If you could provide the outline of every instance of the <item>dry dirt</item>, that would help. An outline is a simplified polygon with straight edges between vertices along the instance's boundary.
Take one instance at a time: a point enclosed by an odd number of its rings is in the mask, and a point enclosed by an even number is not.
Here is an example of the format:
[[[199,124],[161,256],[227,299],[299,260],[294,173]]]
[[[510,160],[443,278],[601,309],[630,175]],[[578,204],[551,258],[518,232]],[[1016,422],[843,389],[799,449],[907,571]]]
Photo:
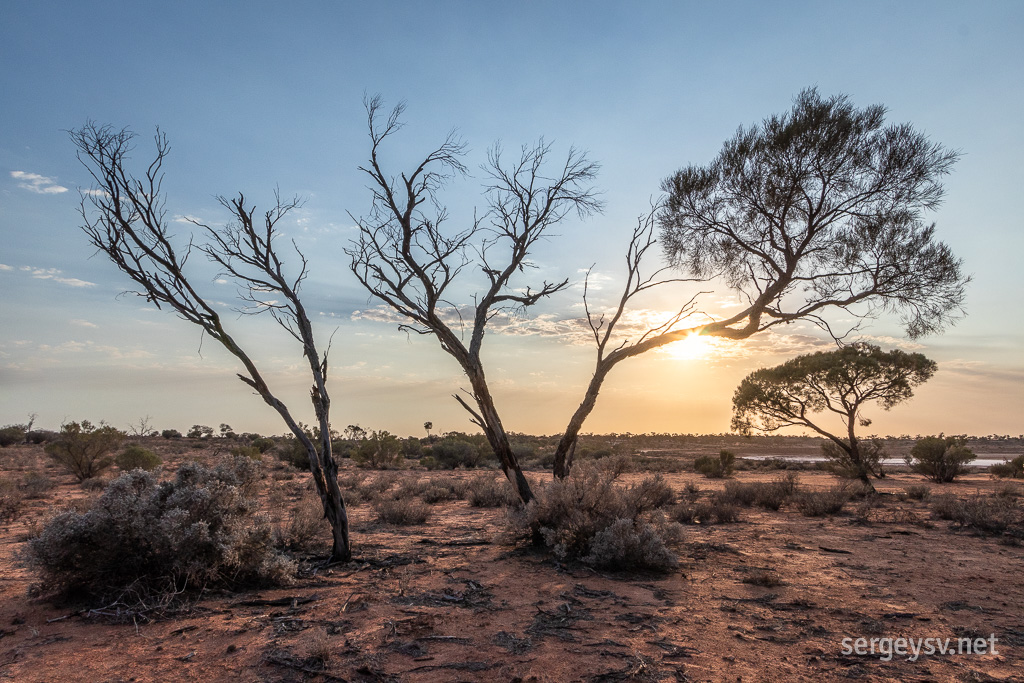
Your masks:
[[[27,500],[21,517],[0,527],[0,678],[19,681],[717,681],[813,681],[847,679],[906,681],[1024,680],[1024,548],[950,529],[948,522],[930,521],[929,504],[892,495],[923,479],[913,474],[893,474],[878,485],[882,503],[858,514],[856,502],[834,518],[808,518],[785,506],[779,513],[746,508],[738,524],[687,527],[679,570],[669,575],[616,575],[560,564],[547,555],[501,541],[502,511],[470,507],[464,500],[437,504],[425,526],[398,527],[379,524],[367,504],[352,507],[355,562],[325,569],[309,556],[295,585],[270,590],[206,594],[189,613],[156,622],[118,625],[29,597],[33,577],[16,559],[31,528],[56,508],[91,495],[47,462],[39,446],[5,448],[0,455],[4,475],[18,478],[27,470],[44,471],[59,484],[42,499]],[[995,633],[997,654],[881,659],[842,653],[844,637],[985,638]],[[267,487],[277,489],[275,514],[308,495],[306,474],[291,474],[273,463]],[[980,473],[953,484],[932,486],[934,492],[992,492],[999,484]],[[664,475],[675,489],[692,480],[706,490],[723,485],[689,473]],[[801,487],[826,488],[836,480],[821,472],[801,472]],[[183,458],[213,458],[211,451],[163,451],[171,468]],[[744,582],[766,571],[782,582],[771,587]],[[740,472],[739,481],[770,479],[775,473]],[[415,471],[402,476],[451,476]]]

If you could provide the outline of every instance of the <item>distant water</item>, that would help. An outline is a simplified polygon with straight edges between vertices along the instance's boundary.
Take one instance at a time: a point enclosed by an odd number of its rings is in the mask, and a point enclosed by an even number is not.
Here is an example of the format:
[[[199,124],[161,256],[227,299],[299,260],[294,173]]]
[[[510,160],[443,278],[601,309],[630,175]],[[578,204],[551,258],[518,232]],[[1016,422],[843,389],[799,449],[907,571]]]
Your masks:
[[[823,456],[796,456],[785,454],[765,454],[760,455],[738,455],[739,458],[750,460],[762,460],[775,459],[809,463],[822,462],[826,460]],[[988,467],[994,464],[1000,464],[1006,461],[1007,458],[990,454],[976,454],[979,456],[973,461],[967,464],[968,466],[975,467]],[[882,460],[882,464],[892,466],[905,464],[904,458],[887,458]]]

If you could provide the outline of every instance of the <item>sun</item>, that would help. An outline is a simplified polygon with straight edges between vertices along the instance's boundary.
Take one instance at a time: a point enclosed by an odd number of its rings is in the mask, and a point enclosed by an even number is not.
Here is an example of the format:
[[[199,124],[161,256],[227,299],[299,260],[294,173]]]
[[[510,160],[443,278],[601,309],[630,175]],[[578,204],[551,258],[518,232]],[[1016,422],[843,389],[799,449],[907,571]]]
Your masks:
[[[665,347],[665,351],[671,358],[679,360],[697,360],[704,359],[717,355],[718,345],[716,338],[704,336],[695,333],[687,336],[680,341],[674,342]]]

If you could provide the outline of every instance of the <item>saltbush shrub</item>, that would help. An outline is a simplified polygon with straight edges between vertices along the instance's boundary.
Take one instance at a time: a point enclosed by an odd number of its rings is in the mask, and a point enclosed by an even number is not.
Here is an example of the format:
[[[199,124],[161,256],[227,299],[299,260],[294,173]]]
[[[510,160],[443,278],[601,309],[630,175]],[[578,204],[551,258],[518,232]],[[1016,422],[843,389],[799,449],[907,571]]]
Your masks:
[[[150,472],[163,464],[162,458],[154,452],[137,444],[130,444],[115,457],[115,462],[122,471],[127,471],[135,469],[142,469]]]
[[[21,485],[21,490],[26,498],[42,498],[56,485],[48,476],[43,473],[34,471],[29,471],[24,475]]]
[[[13,480],[3,477],[0,481],[0,522],[6,522],[15,520],[20,514],[23,498],[23,494],[17,485]]]
[[[430,516],[430,506],[417,498],[383,498],[376,501],[373,506],[379,520],[387,524],[402,525],[417,525],[424,524]]]
[[[1024,538],[1024,521],[1021,508],[1015,498],[1007,497],[977,495],[966,498],[962,498],[949,494],[934,496],[932,505],[933,515],[941,519],[952,521],[957,526],[974,530],[980,533],[997,535],[1009,532],[1020,538]]]
[[[113,464],[114,460],[109,454],[119,446],[127,435],[109,425],[95,426],[85,419],[81,422],[72,422],[62,426],[59,438],[45,446],[45,451],[48,455],[67,469],[80,481],[95,477]]]
[[[468,488],[466,498],[471,506],[488,508],[497,507],[506,507],[514,504],[519,501],[519,497],[504,475],[496,475],[488,473],[475,476],[467,482]]]
[[[798,493],[794,499],[796,506],[804,516],[813,517],[821,517],[836,514],[842,511],[850,497],[845,488],[841,487],[833,487],[823,491],[803,491]]]
[[[315,547],[320,540],[325,527],[323,520],[324,514],[322,505],[318,495],[304,495],[289,513],[287,521],[277,526],[274,531],[274,543],[276,547],[282,548],[294,551],[306,551]]]
[[[558,558],[579,560],[592,566],[613,569],[643,569],[666,571],[676,567],[678,560],[666,545],[679,537],[679,527],[665,519],[659,508],[672,498],[671,491],[663,492],[664,482],[653,478],[629,487],[616,485],[614,473],[585,461],[576,464],[569,478],[556,480],[536,491],[536,499],[527,506],[510,510],[507,518],[510,531],[514,536],[544,543]]]
[[[456,437],[447,437],[435,443],[429,449],[423,450],[424,458],[419,462],[429,469],[477,468],[493,457],[489,446],[484,447]]]
[[[965,438],[955,436],[945,437],[941,435],[925,437],[917,441],[906,459],[908,465],[915,471],[938,483],[951,482],[967,471],[966,465],[975,459],[975,455],[965,444]]]
[[[1024,453],[1010,460],[990,466],[989,471],[991,475],[1000,478],[1010,478],[1019,479],[1024,478]]]
[[[695,459],[694,464],[694,469],[708,478],[728,478],[734,473],[735,465],[735,454],[727,450],[721,450],[718,456],[701,456]]]
[[[926,485],[912,485],[905,488],[904,491],[907,497],[913,500],[925,501],[931,496],[931,488]]]
[[[83,513],[67,511],[53,517],[38,536],[28,542],[25,560],[39,574],[41,591],[79,599],[89,604],[123,607],[128,618],[148,615],[153,608],[166,604],[176,595],[210,586],[265,584],[287,581],[293,569],[288,561],[274,552],[269,521],[258,509],[252,494],[259,476],[258,464],[246,458],[230,458],[210,469],[192,461],[181,465],[174,480],[160,483],[152,473],[134,469],[111,482],[93,506]]]

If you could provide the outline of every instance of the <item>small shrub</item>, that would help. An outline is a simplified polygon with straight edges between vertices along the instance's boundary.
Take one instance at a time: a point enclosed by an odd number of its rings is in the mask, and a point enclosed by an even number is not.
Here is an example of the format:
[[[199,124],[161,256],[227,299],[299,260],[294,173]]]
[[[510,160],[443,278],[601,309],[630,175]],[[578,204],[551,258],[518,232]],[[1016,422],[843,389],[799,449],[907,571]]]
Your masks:
[[[797,494],[794,499],[796,506],[804,516],[813,517],[820,517],[840,513],[849,499],[847,492],[841,487],[833,487],[824,491],[804,491]]]
[[[598,467],[591,461],[578,462],[569,478],[554,481],[537,492],[536,499],[523,508],[510,510],[507,518],[510,531],[516,536],[529,538],[535,543],[544,543],[558,558],[580,560],[585,563],[610,569],[645,569],[665,571],[675,567],[678,560],[665,544],[678,537],[677,526],[664,520],[661,513],[650,509],[650,505],[659,504],[665,499],[663,495],[648,495],[662,487],[656,479],[627,488],[616,484],[613,472]]]
[[[266,453],[275,448],[276,442],[270,438],[260,436],[253,438],[250,445],[262,454]]]
[[[931,488],[925,485],[912,485],[905,488],[904,491],[907,497],[913,500],[924,501],[928,499],[931,495]]]
[[[1019,455],[1011,460],[1007,460],[1002,463],[998,463],[990,466],[989,471],[991,475],[1000,478],[1008,478],[1019,479],[1024,478],[1024,455]]]
[[[944,438],[940,436],[925,437],[917,441],[906,459],[909,466],[915,471],[938,483],[951,482],[967,471],[966,464],[974,460],[976,456],[965,444],[965,438],[953,436]]]
[[[591,540],[589,553],[582,558],[583,562],[595,567],[617,570],[641,569],[666,572],[678,567],[678,558],[666,545],[664,537],[664,524],[661,530],[649,523],[634,519],[617,519],[609,526],[597,532]]]
[[[122,471],[126,471],[136,469],[142,469],[147,471],[151,471],[162,465],[163,461],[156,453],[137,444],[130,444],[121,452],[115,458],[115,462]]]
[[[261,462],[263,453],[256,447],[251,445],[245,445],[241,446],[237,446],[230,449],[230,454],[237,457],[244,457]]]
[[[0,522],[7,522],[15,520],[20,515],[23,499],[23,495],[16,483],[12,480],[4,478],[0,480]]]
[[[60,438],[46,445],[45,452],[52,458],[66,468],[81,481],[94,477],[113,464],[113,458],[108,454],[119,446],[126,435],[122,432],[108,425],[95,426],[84,420],[80,423],[74,422],[63,425],[60,434]]]
[[[628,499],[627,503],[631,510],[635,510],[639,514],[652,510],[664,507],[675,502],[675,494],[659,473],[651,477],[647,477],[626,489],[625,495]]]
[[[207,586],[272,583],[288,579],[292,566],[273,552],[271,528],[265,516],[258,513],[256,502],[249,494],[259,473],[245,457],[225,461],[211,469],[195,463],[183,463],[173,481],[158,483],[152,473],[134,469],[111,482],[96,503],[84,513],[70,511],[58,514],[48,522],[38,537],[29,541],[25,558],[41,579],[41,589],[83,599],[90,604],[123,603],[126,617],[144,616],[157,605],[165,605],[179,593]]]
[[[736,460],[735,454],[727,450],[721,450],[717,457],[711,456],[701,456],[695,459],[694,464],[694,469],[708,478],[728,478],[734,473]]]
[[[774,570],[762,569],[758,569],[749,573],[742,578],[742,583],[764,587],[776,587],[783,583],[781,577]]]
[[[482,507],[487,508],[512,506],[519,501],[518,495],[504,476],[497,477],[493,474],[481,474],[476,476],[468,482],[467,500],[472,507]]]
[[[295,551],[302,551],[309,550],[315,546],[325,528],[323,520],[324,516],[322,505],[318,497],[307,495],[300,499],[298,503],[290,512],[287,523],[280,525],[275,531],[275,546]]]
[[[26,435],[26,441],[31,444],[37,445],[51,442],[59,438],[59,434],[51,430],[31,430]]]
[[[381,499],[374,504],[374,509],[379,520],[387,524],[402,525],[417,525],[424,524],[430,516],[430,507],[422,501],[416,498],[396,498],[394,499]]]
[[[0,447],[6,447],[24,442],[26,435],[26,428],[21,425],[10,425],[0,428]]]
[[[986,496],[978,495],[963,499],[950,494],[934,496],[932,505],[933,515],[941,519],[948,520],[960,527],[972,529],[985,534],[1001,534],[1012,529],[1019,535],[1024,534],[1024,523],[1021,519],[1021,510],[1015,499],[995,496]]]
[[[181,432],[175,429],[166,429],[161,431],[161,437],[165,439],[178,439],[182,438]]]
[[[81,488],[87,491],[96,491],[103,490],[109,482],[109,480],[101,476],[96,476],[85,479],[79,482]]]
[[[683,486],[682,495],[684,500],[692,502],[698,499],[701,493],[700,487],[694,482],[688,482]]]
[[[25,474],[22,480],[21,486],[21,490],[26,498],[35,499],[44,497],[56,484],[44,473],[32,471]]]

